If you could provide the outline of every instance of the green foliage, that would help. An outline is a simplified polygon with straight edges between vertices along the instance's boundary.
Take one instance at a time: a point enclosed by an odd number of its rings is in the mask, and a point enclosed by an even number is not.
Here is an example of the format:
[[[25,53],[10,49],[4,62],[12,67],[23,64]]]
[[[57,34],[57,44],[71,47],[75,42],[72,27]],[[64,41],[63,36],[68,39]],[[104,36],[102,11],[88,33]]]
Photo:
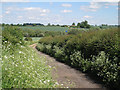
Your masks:
[[[69,35],[59,36],[51,37],[53,36],[46,37],[39,40],[39,44],[37,45],[37,49],[41,49],[42,47],[42,51],[50,55],[51,55],[52,52],[52,56],[74,67],[79,68],[84,72],[88,72],[93,74],[100,78],[105,84],[106,85],[110,87],[115,89],[120,88],[119,86],[120,82],[120,63],[119,59],[120,55],[119,54],[120,50],[119,45],[120,44],[119,39],[119,34],[120,32],[118,28],[108,28],[110,29],[100,30],[90,30],[86,32],[83,32],[76,34],[77,30],[76,32]],[[41,45],[45,46],[43,47],[39,46]],[[49,48],[48,50],[47,46],[48,44]],[[49,54],[48,52],[49,49]]]
[[[77,24],[77,27],[86,28],[90,28],[91,27],[88,23],[88,21],[84,20],[86,21],[82,21],[82,22]]]
[[[23,40],[30,41],[32,41],[32,38],[31,37],[27,37]]]
[[[32,28],[30,29],[23,30],[23,33],[25,37],[39,37],[50,36],[63,35],[64,35],[64,32],[56,31],[48,31],[44,30],[46,31],[42,30],[33,30]]]
[[[6,42],[4,41],[9,42],[15,45],[17,43],[23,43],[23,37],[22,30],[20,28],[9,26],[5,26],[3,31],[2,32],[2,41],[4,42]]]
[[[38,55],[35,50],[34,50],[26,45],[21,43],[23,40],[22,32],[21,32],[19,28],[12,27],[8,26],[10,27],[4,27],[3,33],[2,52],[2,57],[0,57],[1,61],[2,60],[0,64],[2,64],[2,70],[0,70],[1,71],[0,74],[2,77],[2,79],[0,76],[0,78],[2,81],[2,88],[54,88],[58,86],[55,81],[54,82],[51,76],[51,69],[47,64],[46,66],[46,61],[45,57],[39,56]],[[1,35],[1,31],[0,33]],[[0,45],[1,47],[1,43]],[[0,82],[1,84],[1,80]]]
[[[4,50],[3,48],[2,59],[2,88],[47,88],[56,87],[55,83],[52,79],[50,72],[50,70],[51,68],[45,65],[46,60],[45,59],[45,58],[41,56],[41,57],[38,56],[35,51],[31,49],[31,48],[27,46],[23,46],[19,45],[16,49],[12,50],[10,50],[10,44],[8,48],[7,46],[7,48],[3,46]]]
[[[24,30],[30,29],[33,30],[46,31],[65,31],[69,29],[68,27],[64,27],[56,26],[33,26],[35,27],[27,26],[21,26],[20,28]]]
[[[75,23],[73,21],[72,25],[75,26]]]

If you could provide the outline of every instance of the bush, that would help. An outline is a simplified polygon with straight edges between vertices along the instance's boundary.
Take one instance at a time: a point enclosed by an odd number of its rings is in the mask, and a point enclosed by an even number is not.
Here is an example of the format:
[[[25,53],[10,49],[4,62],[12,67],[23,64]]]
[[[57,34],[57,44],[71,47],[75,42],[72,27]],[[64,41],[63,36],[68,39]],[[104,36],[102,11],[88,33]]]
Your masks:
[[[120,50],[119,45],[120,44],[119,39],[119,32],[118,28],[110,28],[112,29],[98,30],[90,30],[86,32],[82,32],[75,35],[70,34],[70,35],[59,36],[51,37],[46,37],[39,40],[40,45],[41,44],[44,44],[46,53],[48,54],[52,53],[53,57],[57,58],[66,63],[73,66],[74,67],[79,68],[84,72],[90,72],[95,75],[99,77],[105,84],[106,85],[112,88],[118,88],[119,90],[120,78],[120,63],[119,59],[120,55],[119,54]],[[46,52],[48,52],[46,46],[46,45],[50,45],[51,46],[51,50],[49,47],[49,53]],[[39,44],[37,47],[39,48]]]
[[[15,45],[15,44],[19,43],[23,44],[23,37],[22,30],[20,28],[11,26],[5,26],[3,31],[2,32],[2,42],[10,42],[10,43]]]
[[[27,37],[23,40],[30,41],[32,41],[32,38],[31,37]]]

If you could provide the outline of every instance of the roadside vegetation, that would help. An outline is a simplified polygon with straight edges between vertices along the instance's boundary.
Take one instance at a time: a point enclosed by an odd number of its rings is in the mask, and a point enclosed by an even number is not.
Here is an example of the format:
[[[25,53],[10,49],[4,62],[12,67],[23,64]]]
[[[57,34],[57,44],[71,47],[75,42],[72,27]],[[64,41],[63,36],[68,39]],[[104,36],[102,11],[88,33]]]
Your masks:
[[[106,29],[95,30],[81,31],[77,31],[71,30],[67,35],[59,36],[52,37],[52,36],[45,37],[39,40],[39,42],[36,48],[40,51],[50,55],[51,56],[55,57],[57,60],[65,63],[86,73],[92,74],[94,76],[98,78],[104,83],[106,87],[108,87],[112,89],[120,89],[120,59],[119,61],[120,53],[119,55],[120,51],[119,42],[120,44],[119,37],[120,39],[119,34],[120,32],[118,28],[110,28]]]
[[[2,32],[2,88],[54,88],[60,85],[52,79],[50,71],[51,69],[50,67],[46,65],[46,59],[43,57],[38,55],[35,50],[34,50],[27,45],[26,44],[23,39],[23,33],[21,29],[16,27],[8,26],[3,28],[5,29]]]
[[[115,26],[102,25],[100,26],[89,26],[88,22],[80,22],[76,26],[74,22],[68,29],[68,25],[64,25],[60,26],[60,25],[55,26],[50,24],[46,26],[39,26],[33,25],[35,26],[9,25],[3,25],[2,36],[2,49],[2,83],[2,87],[5,88],[51,88],[60,87],[60,85],[52,79],[51,74],[50,72],[51,68],[45,64],[46,62],[45,58],[41,56],[38,56],[35,51],[31,48],[28,46],[35,43],[38,43],[36,48],[40,51],[49,55],[56,58],[59,61],[67,64],[85,73],[87,73],[99,79],[105,86],[110,88],[113,89],[120,89],[120,56],[120,33],[119,29]],[[44,29],[40,29],[43,27]],[[59,30],[56,28],[60,28]],[[61,29],[66,28],[63,30]],[[46,27],[47,30],[45,30]],[[47,29],[50,28],[49,30]]]

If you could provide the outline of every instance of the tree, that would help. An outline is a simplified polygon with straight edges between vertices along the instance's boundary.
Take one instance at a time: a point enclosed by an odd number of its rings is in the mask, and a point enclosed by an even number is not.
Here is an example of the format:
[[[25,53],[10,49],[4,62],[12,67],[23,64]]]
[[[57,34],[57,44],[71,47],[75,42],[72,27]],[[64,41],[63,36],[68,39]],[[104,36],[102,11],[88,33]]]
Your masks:
[[[75,26],[75,23],[73,21],[72,26]]]
[[[2,23],[2,26],[5,26],[5,23]]]
[[[60,26],[58,23],[56,26]]]
[[[79,24],[78,22],[77,27],[80,27],[80,23]]]
[[[55,26],[53,23],[52,26]]]
[[[50,23],[48,23],[48,26],[50,26]]]
[[[36,26],[36,24],[33,24],[33,26]]]
[[[13,26],[13,24],[10,25]]]
[[[23,25],[24,26],[26,26],[25,22]]]
[[[80,25],[81,28],[90,28],[90,24],[89,26],[88,21],[84,20],[86,21],[82,21]]]

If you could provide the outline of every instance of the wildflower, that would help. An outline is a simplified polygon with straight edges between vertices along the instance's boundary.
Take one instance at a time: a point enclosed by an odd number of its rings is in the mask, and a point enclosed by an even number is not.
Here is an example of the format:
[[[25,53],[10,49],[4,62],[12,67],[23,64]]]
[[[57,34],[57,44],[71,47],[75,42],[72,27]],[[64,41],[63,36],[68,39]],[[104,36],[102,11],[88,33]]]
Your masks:
[[[20,50],[19,53],[22,53]]]
[[[43,82],[46,84],[46,81]]]
[[[58,82],[55,82],[56,85],[59,85]]]
[[[50,82],[50,80],[47,81]]]
[[[7,68],[4,69],[7,70]]]
[[[7,59],[7,58],[6,54],[4,57]]]
[[[23,46],[20,47],[23,48]]]

